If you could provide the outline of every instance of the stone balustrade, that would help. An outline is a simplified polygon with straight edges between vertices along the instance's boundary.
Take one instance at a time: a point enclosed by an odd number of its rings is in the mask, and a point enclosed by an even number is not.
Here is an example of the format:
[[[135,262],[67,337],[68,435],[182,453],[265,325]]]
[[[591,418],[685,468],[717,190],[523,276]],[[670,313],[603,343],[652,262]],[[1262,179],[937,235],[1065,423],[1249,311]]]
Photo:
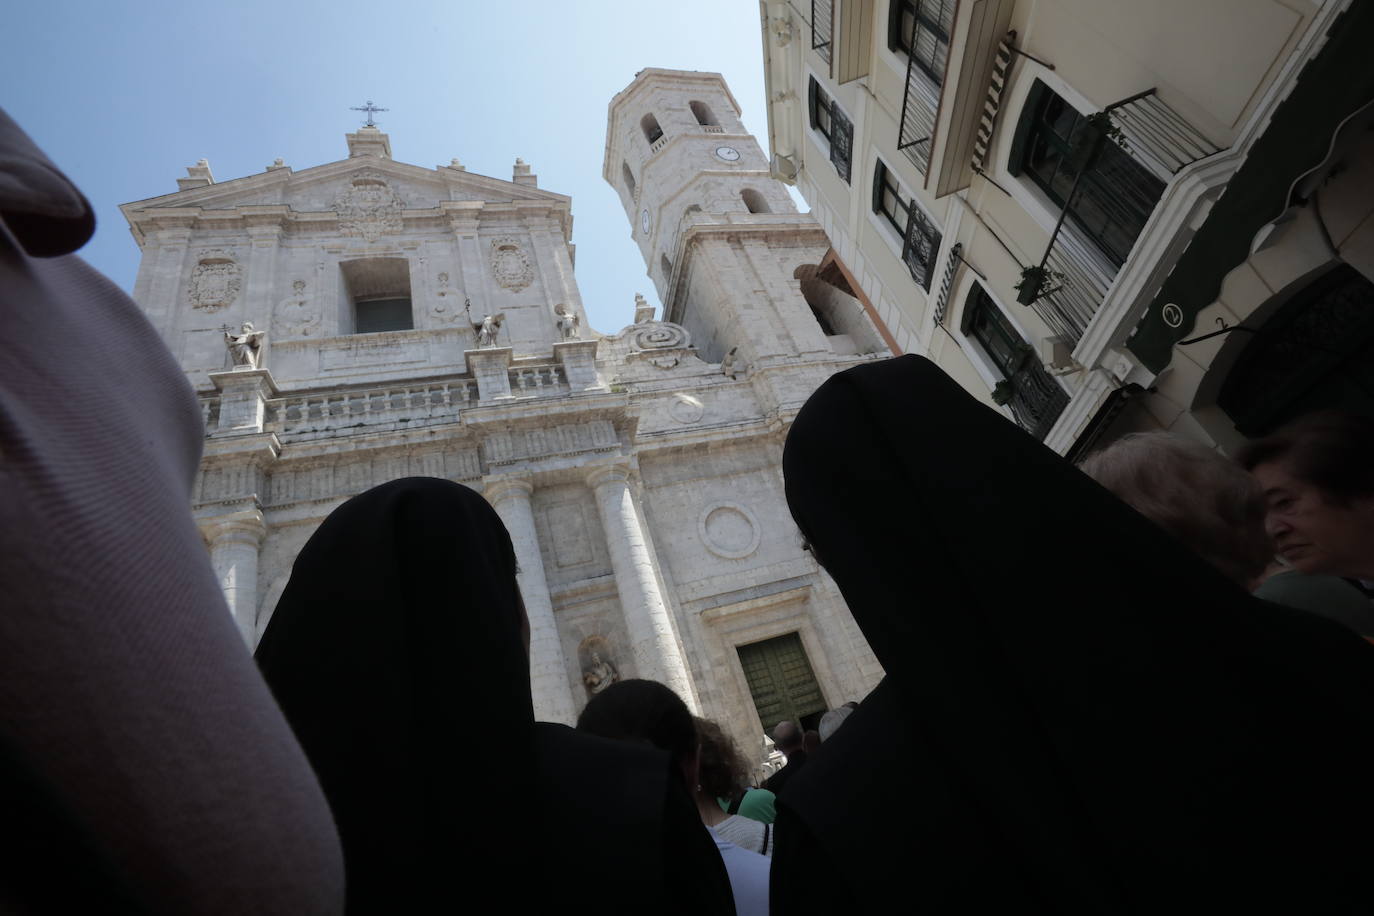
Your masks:
[[[394,386],[274,399],[267,402],[266,430],[285,436],[321,431],[334,432],[350,428],[389,424],[425,425],[456,421],[457,409],[477,403],[477,384],[471,379],[459,378],[417,385]]]
[[[531,367],[516,367],[509,370],[510,391],[512,396],[521,397],[532,395],[536,396],[557,393],[557,388],[566,391],[568,383],[564,369],[561,365],[543,365]]]

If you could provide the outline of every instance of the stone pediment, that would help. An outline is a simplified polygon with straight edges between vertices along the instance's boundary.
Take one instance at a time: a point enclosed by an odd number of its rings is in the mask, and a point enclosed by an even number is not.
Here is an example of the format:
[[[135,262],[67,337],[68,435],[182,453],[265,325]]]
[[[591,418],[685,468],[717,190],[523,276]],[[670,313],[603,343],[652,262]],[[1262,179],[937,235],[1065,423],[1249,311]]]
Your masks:
[[[232,210],[243,206],[286,205],[294,212],[321,212],[333,209],[339,198],[362,184],[378,190],[358,192],[386,196],[380,189],[388,189],[401,199],[403,210],[426,210],[438,208],[444,201],[481,201],[495,203],[535,201],[556,205],[570,203],[570,197],[533,187],[448,167],[426,168],[373,157],[360,157],[322,165],[295,172],[288,167],[273,168],[263,173],[183,190],[127,205],[125,212],[166,208],[199,208],[203,210]]]

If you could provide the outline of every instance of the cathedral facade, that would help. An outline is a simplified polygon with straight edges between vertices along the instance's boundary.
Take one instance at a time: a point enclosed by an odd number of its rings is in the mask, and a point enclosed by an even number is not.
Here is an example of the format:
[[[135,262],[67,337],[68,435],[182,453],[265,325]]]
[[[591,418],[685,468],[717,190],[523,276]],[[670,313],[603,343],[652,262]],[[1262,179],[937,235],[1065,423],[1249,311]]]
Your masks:
[[[623,200],[665,314],[638,298],[620,331],[605,335],[589,327],[574,274],[570,197],[540,189],[530,167],[518,160],[509,181],[477,175],[457,164],[431,169],[395,162],[386,135],[371,125],[348,135],[348,159],[297,171],[279,163],[256,175],[216,183],[205,161],[189,169],[177,192],[122,207],[143,253],[134,294],[200,392],[207,437],[193,507],[231,611],[250,647],[261,637],[303,543],[342,500],[388,480],[416,474],[456,480],[485,494],[512,533],[531,630],[531,673],[538,718],[570,723],[589,697],[620,678],[649,677],[674,687],[698,713],[720,720],[745,748],[758,748],[763,728],[784,717],[807,718],[871,690],[882,673],[832,582],[805,551],[786,507],[779,459],[790,419],[829,374],[890,352],[842,278],[826,270],[827,238],[810,216],[797,214],[718,74],[645,70],[611,104],[604,172]],[[455,658],[484,649],[455,646]]]

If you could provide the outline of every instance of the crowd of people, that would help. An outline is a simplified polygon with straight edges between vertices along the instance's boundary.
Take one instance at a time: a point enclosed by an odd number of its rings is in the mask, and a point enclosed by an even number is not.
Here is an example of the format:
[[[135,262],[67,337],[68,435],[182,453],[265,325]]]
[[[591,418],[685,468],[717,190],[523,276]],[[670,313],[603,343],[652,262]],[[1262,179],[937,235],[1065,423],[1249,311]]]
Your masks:
[[[760,785],[730,737],[661,683],[625,679],[595,694],[572,727],[534,721],[528,663],[529,634],[510,537],[493,508],[471,488],[432,478],[397,479],[344,502],[307,541],[253,660],[232,624],[187,505],[201,446],[199,412],[174,360],[131,300],[70,255],[91,234],[90,206],[12,123],[0,115],[0,322],[12,351],[0,371],[0,572],[7,598],[0,619],[0,910],[27,913],[410,913],[454,910],[778,914],[926,910],[943,913],[1366,912],[1374,902],[1367,880],[1373,800],[1362,790],[1374,765],[1374,647],[1367,588],[1374,577],[1374,425],[1366,418],[1320,413],[1246,447],[1237,459],[1159,433],[1124,438],[1077,469],[983,406],[927,361],[911,356],[866,364],[831,377],[796,416],[783,453],[787,502],[813,554],[837,584],[886,675],[869,696],[824,714],[814,734],[793,721],[772,728],[787,764]]]

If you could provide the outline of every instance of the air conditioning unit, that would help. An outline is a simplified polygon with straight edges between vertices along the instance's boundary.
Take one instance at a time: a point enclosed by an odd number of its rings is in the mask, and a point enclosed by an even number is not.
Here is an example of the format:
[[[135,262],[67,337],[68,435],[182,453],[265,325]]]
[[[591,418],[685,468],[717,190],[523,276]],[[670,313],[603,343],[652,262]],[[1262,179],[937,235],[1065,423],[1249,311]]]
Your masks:
[[[1058,336],[1042,338],[1040,344],[1040,357],[1043,364],[1052,371],[1066,371],[1074,369],[1077,365],[1072,356],[1073,347],[1065,338]]]

